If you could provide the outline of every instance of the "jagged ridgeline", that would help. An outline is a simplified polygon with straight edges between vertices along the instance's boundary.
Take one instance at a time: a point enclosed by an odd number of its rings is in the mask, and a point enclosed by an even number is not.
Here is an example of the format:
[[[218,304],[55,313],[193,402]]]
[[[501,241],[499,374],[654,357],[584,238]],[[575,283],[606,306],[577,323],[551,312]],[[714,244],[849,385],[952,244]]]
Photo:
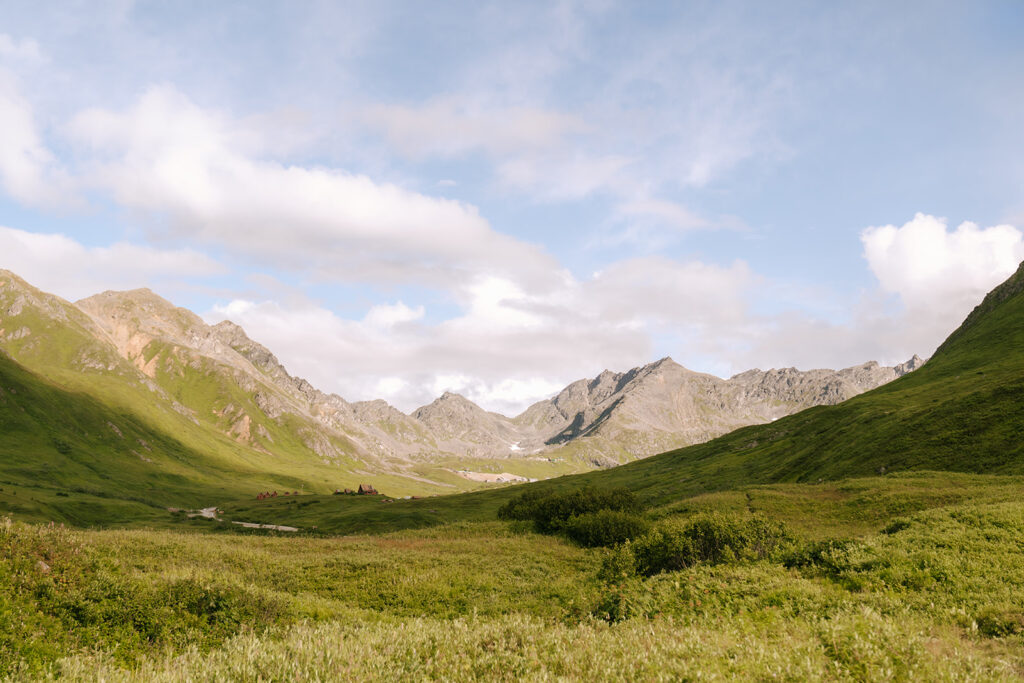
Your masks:
[[[835,405],[813,407],[767,424],[744,427],[708,442],[667,452],[610,469],[502,489],[472,493],[450,499],[450,505],[432,500],[400,502],[368,520],[359,518],[363,513],[312,504],[301,517],[280,509],[280,520],[290,523],[318,523],[321,527],[343,532],[360,528],[389,529],[428,523],[415,515],[422,509],[437,510],[438,516],[430,522],[493,518],[506,500],[529,491],[568,491],[588,487],[599,489],[628,488],[646,505],[672,504],[695,495],[736,490],[759,484],[828,482],[853,477],[887,477],[923,471],[1024,475],[1024,332],[1024,264],[1015,275],[991,292],[923,367],[896,380]]]
[[[688,494],[768,482],[805,482],[921,470],[1006,474],[1024,474],[1024,317],[1024,263],[1012,277],[988,294],[958,329],[954,331],[922,368],[897,380],[836,405],[815,407],[769,424],[743,428],[710,442],[656,456],[609,471],[583,476],[590,484],[627,485],[652,501],[668,500]]]
[[[768,422],[811,406],[837,403],[903,375],[921,365],[919,357],[893,368],[870,363],[839,371],[751,370],[726,380],[690,371],[668,358],[624,373],[603,372],[594,379],[578,381],[513,418],[485,411],[460,395],[449,393],[407,415],[382,401],[349,402],[290,375],[274,355],[229,320],[213,325],[146,290],[107,292],[72,303],[34,288],[12,273],[0,270],[0,335],[3,433],[0,437],[0,478],[11,486],[44,487],[35,499],[40,517],[47,506],[70,507],[70,501],[54,499],[58,492],[97,496],[152,504],[153,508],[211,503],[275,488],[322,494],[368,481],[392,495],[458,492],[480,486],[481,481],[539,479],[619,464],[676,447],[699,443],[745,425]],[[32,512],[24,498],[15,503],[10,489],[0,503]]]

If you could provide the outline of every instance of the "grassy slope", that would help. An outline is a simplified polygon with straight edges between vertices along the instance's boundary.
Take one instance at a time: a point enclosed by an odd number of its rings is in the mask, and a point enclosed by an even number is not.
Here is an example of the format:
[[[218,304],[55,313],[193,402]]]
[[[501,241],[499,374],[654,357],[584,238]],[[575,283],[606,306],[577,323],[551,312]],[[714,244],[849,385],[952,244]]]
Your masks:
[[[0,508],[26,519],[46,519],[78,524],[92,524],[148,518],[165,506],[197,506],[226,497],[239,497],[270,479],[257,462],[246,466],[241,461],[218,458],[173,438],[170,430],[155,429],[136,414],[109,406],[86,394],[68,391],[42,379],[0,353],[0,428],[4,437],[0,443],[0,480],[5,488],[0,495]]]
[[[496,462],[425,462],[409,468],[408,476],[354,456],[355,446],[342,437],[332,438],[320,456],[303,437],[310,427],[296,416],[268,419],[225,369],[154,340],[144,350],[143,358],[157,369],[151,383],[107,344],[96,340],[91,320],[73,305],[35,289],[6,271],[0,278],[0,335],[5,332],[0,353],[6,351],[0,370],[17,394],[7,393],[0,415],[8,426],[0,431],[0,482],[7,482],[9,496],[0,496],[0,509],[26,520],[53,520],[79,524],[131,524],[151,517],[161,506],[190,507],[215,505],[224,500],[253,497],[257,491],[282,490],[323,493],[367,482],[397,495],[419,495],[486,488],[448,471],[462,466],[487,471]],[[571,466],[509,461],[503,467],[534,478],[572,470]],[[229,433],[244,413],[252,417],[251,436],[255,449]],[[160,397],[153,384],[193,411],[194,419],[174,409],[170,400]],[[37,490],[13,501],[15,487]],[[71,500],[56,492],[72,492]]]
[[[836,406],[815,407],[769,424],[743,428],[705,444],[680,449],[608,470],[558,478],[526,486],[561,489],[590,485],[603,487],[626,486],[651,505],[664,505],[692,496],[760,484],[828,481],[887,473],[927,470],[996,474],[1024,474],[1024,409],[1024,292],[1024,268],[992,292],[922,369]],[[320,498],[307,502],[302,514],[277,501],[258,508],[266,521],[289,520],[342,532],[404,528],[448,520],[491,518],[501,503],[523,490],[518,487],[417,501],[400,501],[382,506]],[[244,506],[244,513],[255,514],[253,506]]]
[[[902,516],[882,534],[874,525],[821,564],[786,568],[784,558],[698,567],[607,585],[596,576],[602,553],[574,548],[555,538],[516,533],[499,523],[454,525],[372,538],[301,538],[251,537],[241,544],[235,536],[158,531],[79,531],[0,524],[0,671],[21,678],[49,670],[74,680],[234,680],[443,679],[447,680],[654,679],[659,678],[830,680],[1004,680],[1024,673],[1024,503],[998,501],[1015,484],[1006,480],[976,486],[977,502]],[[883,525],[893,517],[879,497],[866,494],[877,482],[862,482],[847,503],[848,532],[872,517]],[[820,510],[781,505],[784,515],[812,522]],[[774,492],[795,495],[814,486],[789,485]],[[807,497],[828,503],[821,490]],[[720,508],[727,500],[703,501]]]

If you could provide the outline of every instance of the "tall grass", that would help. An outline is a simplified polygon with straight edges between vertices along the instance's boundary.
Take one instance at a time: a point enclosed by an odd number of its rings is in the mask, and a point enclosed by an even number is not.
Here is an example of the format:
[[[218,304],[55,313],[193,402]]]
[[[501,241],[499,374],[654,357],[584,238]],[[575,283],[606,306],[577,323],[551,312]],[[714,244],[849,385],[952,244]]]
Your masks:
[[[324,539],[147,531],[83,531],[5,523],[0,527],[1,667],[15,678],[47,676],[81,680],[323,680],[351,679],[634,680],[718,679],[861,680],[1011,679],[1024,673],[1024,502],[944,507],[889,519],[878,532],[842,539],[795,538],[783,553],[738,552],[698,558],[689,566],[652,575],[598,576],[602,560],[612,551],[582,549],[557,537],[520,532],[504,523],[460,524],[380,536]],[[747,543],[749,532],[719,513],[684,514],[657,524],[707,532],[701,518],[729,522],[706,537]]]

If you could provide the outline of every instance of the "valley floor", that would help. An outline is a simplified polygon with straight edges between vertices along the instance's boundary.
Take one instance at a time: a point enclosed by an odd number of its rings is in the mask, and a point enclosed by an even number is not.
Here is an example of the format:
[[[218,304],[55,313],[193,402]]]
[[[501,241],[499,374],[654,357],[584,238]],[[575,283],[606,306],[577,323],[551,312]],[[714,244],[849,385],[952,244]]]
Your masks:
[[[600,569],[611,551],[582,549],[558,537],[538,535],[515,523],[490,521],[453,522],[373,536],[282,535],[193,520],[180,530],[81,530],[0,520],[0,674],[15,679],[57,678],[105,681],[424,679],[463,680],[726,680],[731,678],[809,680],[1016,680],[1024,674],[1024,478],[920,473],[813,485],[774,485],[696,497],[649,511],[652,518],[686,517],[702,512],[759,513],[789,526],[795,538],[787,549],[764,559],[704,564],[648,577],[610,577]],[[427,501],[440,511],[445,500]]]

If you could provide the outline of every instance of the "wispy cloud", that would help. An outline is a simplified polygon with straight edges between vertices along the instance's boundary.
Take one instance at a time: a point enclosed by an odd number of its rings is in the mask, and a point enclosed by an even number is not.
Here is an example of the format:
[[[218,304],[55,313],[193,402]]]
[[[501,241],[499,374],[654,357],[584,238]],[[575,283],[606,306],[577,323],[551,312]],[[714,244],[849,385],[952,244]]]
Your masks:
[[[170,216],[170,230],[177,236],[201,240],[279,268],[315,272],[327,279],[423,283],[450,286],[482,271],[511,274],[528,281],[550,269],[553,262],[541,249],[494,231],[474,206],[457,201],[432,197],[332,167],[290,165],[261,159],[260,141],[240,132],[227,114],[202,109],[172,87],[150,88],[132,107],[121,112],[95,108],[78,114],[68,128],[70,137],[94,156],[85,177],[92,188],[110,193],[120,205]]]
[[[69,236],[53,233],[36,233],[0,226],[0,268],[11,270],[38,288],[74,300],[110,289],[116,290],[150,286],[162,291],[178,289],[182,283],[224,274],[228,269],[207,255],[191,249],[163,249],[124,242],[103,246],[86,246]]]

